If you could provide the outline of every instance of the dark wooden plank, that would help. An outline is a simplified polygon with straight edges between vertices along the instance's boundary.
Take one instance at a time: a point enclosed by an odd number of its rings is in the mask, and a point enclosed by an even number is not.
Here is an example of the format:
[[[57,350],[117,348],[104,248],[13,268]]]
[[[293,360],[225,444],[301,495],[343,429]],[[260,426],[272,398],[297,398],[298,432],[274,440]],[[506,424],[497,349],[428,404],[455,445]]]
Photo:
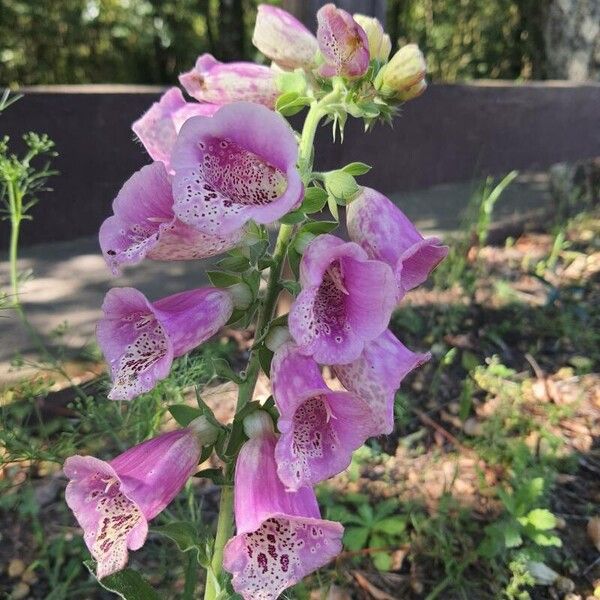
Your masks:
[[[574,161],[600,155],[600,84],[571,85],[554,83],[521,85],[496,84],[482,85],[432,85],[424,96],[406,105],[392,129],[381,125],[367,135],[362,134],[362,124],[354,120],[347,122],[345,145],[331,143],[330,127],[321,128],[317,137],[317,169],[328,170],[357,159],[372,164],[374,169],[360,180],[386,193],[424,188],[440,183],[466,181],[490,174],[498,174],[513,169],[539,169],[560,161]],[[111,201],[125,179],[149,160],[143,149],[134,139],[129,125],[160,95],[160,89],[106,86],[25,90],[25,97],[0,116],[0,135],[9,134],[14,140],[29,130],[48,133],[56,142],[60,154],[55,164],[62,174],[51,181],[55,192],[44,196],[32,222],[23,227],[23,243],[72,239],[96,232],[99,225],[110,212]],[[4,221],[0,226],[0,244],[6,248],[8,225]]]

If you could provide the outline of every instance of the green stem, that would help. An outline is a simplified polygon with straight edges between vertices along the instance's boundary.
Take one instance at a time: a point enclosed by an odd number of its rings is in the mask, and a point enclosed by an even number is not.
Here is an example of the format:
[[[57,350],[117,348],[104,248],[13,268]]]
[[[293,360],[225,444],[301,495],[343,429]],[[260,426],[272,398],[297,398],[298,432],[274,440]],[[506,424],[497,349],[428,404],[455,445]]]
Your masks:
[[[273,253],[273,260],[269,275],[265,296],[259,313],[255,335],[257,339],[263,336],[271,322],[281,288],[280,280],[287,250],[293,231],[293,225],[281,224],[279,230]],[[218,581],[222,568],[224,546],[231,536],[233,527],[233,485],[222,486],[213,556],[205,588],[204,600],[216,600],[218,592]],[[339,92],[335,90],[319,101],[312,104],[306,116],[299,144],[299,165],[306,183],[310,176],[314,138],[319,122],[326,113],[324,109],[326,103],[337,99]],[[258,349],[253,349],[250,356],[243,381],[239,386],[236,413],[240,411],[252,398],[260,370]]]
[[[11,217],[11,233],[9,251],[10,277],[12,296],[12,303],[15,307],[19,305],[19,290],[18,267],[17,261],[18,255],[18,246],[21,218],[21,202],[18,193],[15,189],[15,185],[12,183],[8,185],[8,192]]]
[[[185,578],[184,589],[182,595],[182,600],[194,600],[198,577],[198,571],[197,566],[198,564],[196,551],[192,550],[187,552],[188,558],[188,562],[185,571]]]

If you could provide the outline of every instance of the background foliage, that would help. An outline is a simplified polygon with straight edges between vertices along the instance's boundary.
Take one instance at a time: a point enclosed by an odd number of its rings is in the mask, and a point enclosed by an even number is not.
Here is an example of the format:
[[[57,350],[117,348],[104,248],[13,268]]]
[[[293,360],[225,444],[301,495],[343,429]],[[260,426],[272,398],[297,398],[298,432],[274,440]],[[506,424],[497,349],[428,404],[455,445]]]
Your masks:
[[[50,2],[32,2],[28,0],[0,0],[0,83],[12,85],[112,82],[158,84],[173,83],[180,72],[190,67],[199,53],[210,52],[222,60],[258,58],[250,42],[257,0],[54,0]],[[542,29],[547,0],[459,0],[388,0],[388,29],[394,40],[417,42],[426,51],[432,78],[448,80],[476,78],[544,78],[545,70]]]

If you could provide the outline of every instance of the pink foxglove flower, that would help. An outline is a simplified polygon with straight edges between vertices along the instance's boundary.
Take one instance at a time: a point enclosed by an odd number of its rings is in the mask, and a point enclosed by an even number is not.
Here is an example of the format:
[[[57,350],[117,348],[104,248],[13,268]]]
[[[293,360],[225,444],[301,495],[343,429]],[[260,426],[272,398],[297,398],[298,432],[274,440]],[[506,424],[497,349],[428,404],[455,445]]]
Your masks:
[[[132,124],[132,129],[141,141],[151,158],[156,161],[161,161],[168,165],[173,147],[179,130],[185,121],[192,116],[211,116],[219,109],[219,105],[206,103],[186,102],[179,88],[173,87],[163,94],[159,101],[154,103],[145,114]]]
[[[436,237],[424,238],[401,210],[382,194],[372,189],[364,187],[358,196],[347,207],[347,225],[350,238],[365,249],[370,258],[384,261],[394,269],[398,285],[398,301],[408,291],[423,283],[431,272],[448,253],[448,247],[443,245],[440,239]]]
[[[128,549],[137,550],[144,544],[148,530],[148,522],[159,514],[176,496],[196,469],[200,457],[201,445],[194,428],[185,428],[158,436],[131,448],[108,463],[91,456],[71,456],[64,463],[64,473],[70,480],[66,490],[66,501],[83,530],[86,544],[97,563],[97,577],[103,578],[125,567],[128,557]]]
[[[357,359],[361,353],[365,343],[376,338],[386,329],[396,302],[397,290],[393,272],[387,264],[376,260],[370,260],[366,252],[357,244],[327,234],[316,237],[306,248],[300,266],[300,281],[302,290],[291,307],[289,318],[289,329],[302,354],[312,356],[317,363],[329,365],[347,363]]]
[[[286,11],[277,7],[261,3],[258,8],[252,42],[262,53],[284,69],[293,69],[297,68],[310,69],[315,65],[315,59],[319,48],[316,37],[299,21],[292,15]]]
[[[109,366],[113,381],[113,385],[108,397],[112,399],[128,400],[153,388],[158,381],[168,376],[174,358],[182,355],[201,344],[215,334],[227,321],[232,314],[233,303],[229,293],[223,290],[209,287],[182,292],[150,303],[141,292],[133,288],[113,288],[107,293],[102,306],[104,314],[97,326],[97,340]]]
[[[318,44],[325,61],[319,70],[319,74],[325,77],[330,77],[338,75],[349,77],[360,77],[368,70],[370,58],[368,38],[364,30],[353,18],[349,13],[342,9],[337,8],[331,3],[323,6],[317,13],[318,27],[317,34]]]
[[[351,462],[352,452],[361,446],[369,436],[376,423],[372,408],[363,400],[347,392],[332,391],[325,383],[316,362],[312,358],[300,355],[295,344],[289,342],[282,345],[275,353],[271,367],[273,394],[279,413],[278,427],[281,433],[275,452],[279,477],[288,489],[296,490],[304,486],[313,485],[343,471]]]
[[[179,81],[188,93],[198,101],[221,105],[239,101],[246,101],[261,104],[269,108],[274,108],[276,100],[280,93],[276,84],[276,72],[268,67],[249,62],[242,62],[222,63],[209,54],[203,54],[197,60],[193,69],[179,76]]]
[[[182,221],[209,235],[227,235],[237,230],[250,219],[260,223],[273,222],[299,206],[303,193],[303,185],[297,168],[298,146],[293,131],[282,116],[262,106],[246,102],[239,102],[222,107],[212,118],[194,117],[185,123],[179,134],[171,160],[175,173],[173,185],[175,215]]]
[[[298,582],[308,574],[324,565],[341,551],[343,527],[338,523],[321,519],[314,492],[308,486],[295,492],[286,491],[277,474],[274,455],[276,438],[271,430],[256,433],[241,449],[236,463],[235,480],[235,517],[237,533],[225,546],[223,566],[233,575],[232,583],[234,590],[246,600],[276,600],[283,591]]]
[[[432,355],[428,353],[414,353],[407,348],[387,329],[381,336],[365,344],[364,350],[358,359],[350,363],[333,366],[333,371],[344,387],[353,394],[367,402],[370,406],[372,428],[368,431],[369,436],[387,435],[392,432],[394,425],[394,397],[403,379],[410,371],[428,361]]]
[[[99,238],[103,256],[114,274],[118,274],[122,266],[137,264],[145,258],[165,261],[199,259],[222,253],[236,246],[241,242],[244,232],[241,228],[225,235],[203,233],[177,219],[173,211],[173,199],[171,179],[161,161],[144,167],[133,175],[123,186],[113,203],[114,215],[106,219],[100,229]]]

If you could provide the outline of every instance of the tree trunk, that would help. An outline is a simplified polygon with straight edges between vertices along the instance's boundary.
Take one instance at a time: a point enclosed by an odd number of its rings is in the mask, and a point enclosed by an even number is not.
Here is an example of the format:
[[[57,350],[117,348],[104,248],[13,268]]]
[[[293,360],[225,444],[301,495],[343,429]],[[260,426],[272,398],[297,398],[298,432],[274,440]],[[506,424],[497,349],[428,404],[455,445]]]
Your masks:
[[[565,79],[575,81],[600,80],[600,0],[551,0],[548,11],[545,28],[545,41],[548,64],[548,77],[552,79]]]

